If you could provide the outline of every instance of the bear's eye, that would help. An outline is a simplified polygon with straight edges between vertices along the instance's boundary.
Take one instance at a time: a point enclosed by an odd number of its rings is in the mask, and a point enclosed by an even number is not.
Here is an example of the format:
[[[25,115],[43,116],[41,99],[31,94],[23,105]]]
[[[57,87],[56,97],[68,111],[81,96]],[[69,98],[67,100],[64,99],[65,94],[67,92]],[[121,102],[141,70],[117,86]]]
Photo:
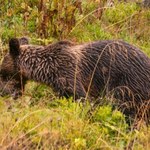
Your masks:
[[[4,77],[3,76],[2,72],[0,70],[0,78]]]
[[[12,77],[11,76],[7,76],[6,79],[7,81],[11,80]]]
[[[12,77],[6,74],[0,73],[0,77],[5,81],[9,81]]]

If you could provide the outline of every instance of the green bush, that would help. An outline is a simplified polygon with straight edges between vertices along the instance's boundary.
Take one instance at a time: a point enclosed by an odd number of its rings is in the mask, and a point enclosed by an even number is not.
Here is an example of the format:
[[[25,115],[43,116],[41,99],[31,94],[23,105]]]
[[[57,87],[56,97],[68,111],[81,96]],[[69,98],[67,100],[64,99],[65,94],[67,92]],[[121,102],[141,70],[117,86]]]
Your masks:
[[[113,7],[109,8],[104,11],[104,15],[103,16],[104,20],[105,20],[112,24],[118,23],[118,24],[123,22],[125,23],[126,21],[131,19],[134,14],[135,16],[136,12],[137,14],[139,10],[136,4],[134,3],[125,3],[127,4],[122,3],[118,3]]]

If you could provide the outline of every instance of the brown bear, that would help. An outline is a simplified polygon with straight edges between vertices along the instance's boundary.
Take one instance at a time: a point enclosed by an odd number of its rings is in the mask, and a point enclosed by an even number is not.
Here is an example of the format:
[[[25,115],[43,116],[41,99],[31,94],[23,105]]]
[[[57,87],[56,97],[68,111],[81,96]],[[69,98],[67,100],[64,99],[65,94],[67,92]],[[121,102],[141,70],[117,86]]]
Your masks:
[[[12,38],[9,42],[9,50],[8,54],[4,58],[1,67],[0,75],[1,75],[0,83],[3,93],[12,94],[15,98],[21,95],[27,80],[33,80],[39,82],[44,83],[52,87],[54,91],[58,93],[60,97],[61,96],[69,97],[72,96],[76,99],[78,99],[82,97],[86,99],[92,97],[96,98],[103,95],[113,95],[114,98],[119,99],[121,103],[126,102],[134,102],[133,106],[134,105],[139,106],[144,103],[148,103],[147,107],[148,112],[150,107],[149,101],[150,97],[150,60],[141,50],[136,47],[129,44],[123,41],[108,40],[91,42],[78,45],[68,41],[60,41],[50,45],[46,46],[38,46],[27,44],[29,43],[21,44],[20,40],[16,38]]]

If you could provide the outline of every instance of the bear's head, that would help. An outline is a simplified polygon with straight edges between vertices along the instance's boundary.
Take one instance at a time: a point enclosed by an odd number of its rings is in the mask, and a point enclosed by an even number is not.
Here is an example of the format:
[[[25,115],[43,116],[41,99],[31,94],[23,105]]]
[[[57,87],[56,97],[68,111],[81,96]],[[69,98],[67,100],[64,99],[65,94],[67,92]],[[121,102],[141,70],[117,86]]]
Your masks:
[[[20,75],[20,70],[18,66],[17,61],[19,57],[21,51],[20,50],[20,46],[23,45],[28,45],[28,39],[25,37],[19,39],[15,38],[10,39],[9,44],[9,50],[8,52],[3,59],[2,63],[0,67],[0,95],[2,96],[6,95],[10,95],[15,99],[22,95],[22,92],[24,88],[25,82],[25,80],[23,80],[21,74]]]

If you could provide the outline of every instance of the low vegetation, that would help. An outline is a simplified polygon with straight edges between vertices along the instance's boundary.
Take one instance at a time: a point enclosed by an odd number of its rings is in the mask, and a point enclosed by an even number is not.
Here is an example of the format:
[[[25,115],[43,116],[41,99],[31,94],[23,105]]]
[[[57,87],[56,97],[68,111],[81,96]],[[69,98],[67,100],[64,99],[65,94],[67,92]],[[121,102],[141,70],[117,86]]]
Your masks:
[[[9,97],[0,97],[0,149],[22,150],[23,149],[38,149],[45,150],[49,149],[72,150],[93,150],[104,149],[115,150],[128,149],[141,150],[143,149],[148,150],[150,146],[150,126],[145,126],[144,122],[139,130],[134,129],[126,123],[125,117],[118,109],[113,107],[113,104],[106,98],[97,106],[93,108],[93,103],[86,102],[82,103],[73,101],[72,98],[68,99],[63,98],[59,99],[49,87],[32,81],[27,84],[25,92],[21,98],[14,100]],[[7,51],[7,46],[9,38],[14,37],[29,36],[32,43],[45,45],[58,40],[67,39],[81,43],[95,40],[110,39],[122,39],[142,49],[146,54],[150,56],[150,9],[144,8],[140,5],[134,2],[130,2],[128,3],[115,1],[113,6],[111,8],[105,1],[95,0],[72,1],[56,0],[52,1],[48,0],[29,0],[25,1],[21,0],[15,0],[13,1],[6,1],[0,2],[0,58],[2,59]]]

